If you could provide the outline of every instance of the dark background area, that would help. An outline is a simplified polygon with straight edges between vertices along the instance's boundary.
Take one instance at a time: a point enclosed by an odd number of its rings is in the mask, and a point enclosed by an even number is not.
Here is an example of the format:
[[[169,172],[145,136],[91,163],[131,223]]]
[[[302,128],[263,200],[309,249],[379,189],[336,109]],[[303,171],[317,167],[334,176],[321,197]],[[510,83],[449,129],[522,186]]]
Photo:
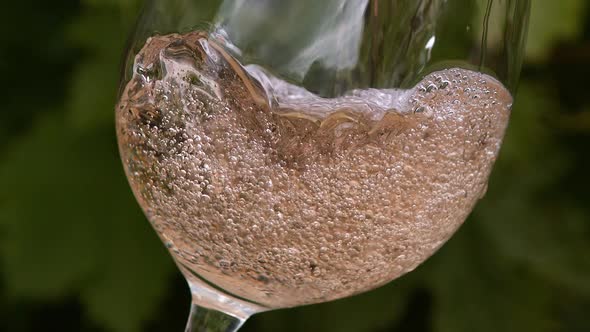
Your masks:
[[[138,9],[138,0],[59,0],[47,2],[24,0],[4,2],[0,17],[0,72],[4,74],[0,87],[0,321],[0,331],[182,331],[188,311],[189,295],[185,283],[138,207],[125,180],[116,145],[113,115],[121,56]],[[534,0],[526,61],[508,133],[486,195],[462,229],[436,255],[412,273],[378,290],[335,302],[261,314],[250,319],[243,331],[334,331],[367,332],[406,331],[418,332],[555,331],[579,332],[590,331],[590,57],[590,3],[586,0]]]

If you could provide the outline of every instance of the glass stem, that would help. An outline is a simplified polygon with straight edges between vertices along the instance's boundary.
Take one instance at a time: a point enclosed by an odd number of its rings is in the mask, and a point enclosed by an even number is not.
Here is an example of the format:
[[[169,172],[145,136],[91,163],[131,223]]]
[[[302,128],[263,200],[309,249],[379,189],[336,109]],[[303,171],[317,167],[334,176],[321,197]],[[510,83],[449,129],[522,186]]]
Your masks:
[[[185,331],[186,332],[234,332],[238,330],[245,321],[245,319],[241,319],[216,310],[204,308],[192,302],[190,314]]]

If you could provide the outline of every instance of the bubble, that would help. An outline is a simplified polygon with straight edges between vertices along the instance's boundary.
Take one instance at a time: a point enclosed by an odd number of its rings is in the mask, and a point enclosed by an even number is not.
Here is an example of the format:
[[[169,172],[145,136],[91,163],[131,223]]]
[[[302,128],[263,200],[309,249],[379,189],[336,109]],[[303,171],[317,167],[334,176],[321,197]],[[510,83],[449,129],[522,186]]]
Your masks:
[[[231,265],[231,262],[227,260],[220,260],[218,263],[219,267],[222,269],[229,269]]]

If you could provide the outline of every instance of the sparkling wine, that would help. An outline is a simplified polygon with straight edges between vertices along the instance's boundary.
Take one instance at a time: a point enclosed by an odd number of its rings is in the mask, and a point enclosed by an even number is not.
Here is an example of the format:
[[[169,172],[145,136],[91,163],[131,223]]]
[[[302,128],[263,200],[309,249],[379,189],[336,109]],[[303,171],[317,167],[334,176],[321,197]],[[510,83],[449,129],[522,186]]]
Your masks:
[[[258,66],[243,66],[204,32],[151,37],[135,58],[134,75],[123,91],[117,109],[117,130],[122,157],[133,191],[152,224],[182,269],[201,281],[214,285],[227,293],[272,309],[331,300],[372,289],[407,273],[433,254],[460,226],[485,191],[487,179],[496,158],[509,117],[512,100],[510,93],[495,78],[459,67],[431,73],[410,90],[357,89],[337,98],[324,98],[281,80]]]

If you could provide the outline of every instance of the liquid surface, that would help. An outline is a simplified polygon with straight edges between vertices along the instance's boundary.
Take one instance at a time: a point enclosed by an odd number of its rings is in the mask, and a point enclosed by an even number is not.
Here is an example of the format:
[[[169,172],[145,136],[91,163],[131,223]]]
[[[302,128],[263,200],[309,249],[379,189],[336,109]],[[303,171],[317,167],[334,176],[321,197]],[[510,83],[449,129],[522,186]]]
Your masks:
[[[359,90],[338,98],[324,99],[265,74],[259,67],[244,68],[203,33],[151,37],[136,58],[133,77],[124,90],[117,109],[117,130],[122,157],[133,191],[155,229],[189,279],[203,279],[230,294],[270,308],[288,307],[340,298],[375,288],[412,270],[432,254],[457,230],[485,191],[487,179],[496,158],[509,117],[512,100],[508,91],[492,77],[462,69],[450,69],[430,74],[411,90]]]

